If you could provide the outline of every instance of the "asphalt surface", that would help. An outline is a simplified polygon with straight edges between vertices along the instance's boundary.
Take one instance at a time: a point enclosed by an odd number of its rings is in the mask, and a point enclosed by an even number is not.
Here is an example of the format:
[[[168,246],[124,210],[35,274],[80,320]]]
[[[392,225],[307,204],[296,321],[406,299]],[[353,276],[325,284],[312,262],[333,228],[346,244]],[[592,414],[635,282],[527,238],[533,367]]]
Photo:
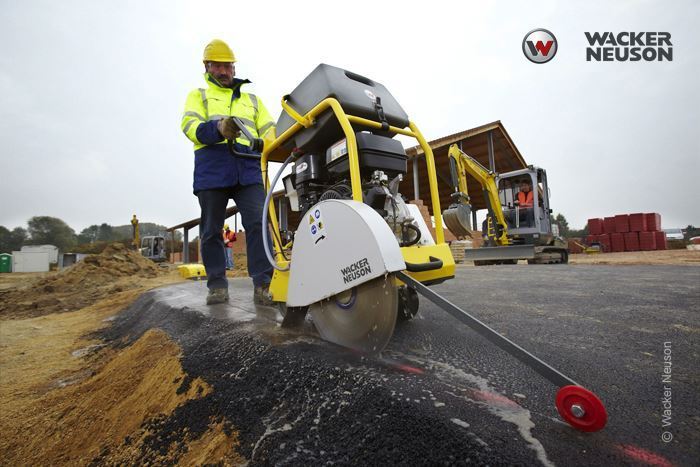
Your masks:
[[[391,342],[379,357],[363,356],[320,340],[309,322],[297,332],[280,329],[277,310],[252,305],[252,286],[247,278],[230,281],[231,305],[202,306],[207,289],[201,281],[149,291],[122,313],[100,337],[125,346],[153,327],[164,329],[183,347],[182,365],[191,379],[200,376],[215,388],[212,394],[179,407],[171,416],[149,422],[154,433],[146,446],[165,451],[184,437],[185,429],[192,435],[205,432],[211,418],[225,418],[239,434],[240,452],[253,465],[466,465],[696,465],[700,454],[699,380],[700,368],[700,268],[679,266],[633,266],[519,265],[515,266],[459,267],[455,279],[432,288],[598,395],[607,407],[609,418],[606,429],[593,435],[576,431],[560,420],[553,402],[557,388],[423,298],[417,318],[397,327]],[[662,427],[664,387],[670,388],[670,426]],[[664,349],[670,349],[672,372],[670,382],[663,383]],[[149,461],[146,449],[141,460]]]

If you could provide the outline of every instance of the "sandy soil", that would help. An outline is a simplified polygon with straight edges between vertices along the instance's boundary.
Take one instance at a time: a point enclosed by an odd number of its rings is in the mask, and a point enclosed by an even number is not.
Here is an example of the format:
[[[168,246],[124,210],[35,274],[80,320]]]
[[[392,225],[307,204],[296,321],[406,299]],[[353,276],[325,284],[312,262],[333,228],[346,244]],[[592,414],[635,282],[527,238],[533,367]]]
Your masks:
[[[107,247],[102,254],[89,256],[83,261],[59,272],[44,274],[34,278],[30,275],[22,275],[16,278],[14,274],[2,275],[2,281],[8,280],[11,287],[0,288],[0,319],[33,317],[54,313],[75,311],[95,303],[104,298],[124,291],[142,288],[145,279],[151,279],[165,276],[172,272],[169,267],[162,267],[120,244],[115,243]]]
[[[247,255],[239,253],[234,253],[234,266],[233,270],[227,271],[227,277],[248,277],[247,266]]]
[[[617,265],[679,265],[700,266],[700,250],[667,250],[663,251],[654,251],[611,253],[587,254],[571,254],[569,257],[569,264],[594,264]],[[459,267],[474,267],[473,262],[466,261],[458,264]],[[518,265],[527,265],[526,260],[520,260]]]
[[[236,452],[237,432],[223,420],[210,420],[208,428],[201,434],[176,433],[177,440],[166,451],[149,449],[147,442],[158,430],[158,423],[187,401],[204,397],[212,391],[205,381],[190,378],[183,372],[180,362],[181,348],[162,331],[151,330],[130,346],[119,350],[110,349],[103,343],[90,337],[94,332],[108,325],[113,316],[150,288],[182,281],[176,270],[164,269],[130,252],[116,248],[86,263],[58,273],[0,275],[0,298],[4,300],[0,317],[0,465],[84,465],[94,462],[110,464],[132,464],[137,463],[195,465],[210,463],[236,465],[245,462]]]
[[[700,266],[700,251],[696,250],[666,250],[662,251],[649,251],[614,253],[586,254],[580,254],[570,255],[569,262],[573,264],[599,264],[622,265],[695,265]]]
[[[56,270],[51,272],[39,273],[6,273],[0,274],[0,292],[18,288],[33,282],[38,279],[47,278],[57,275]]]

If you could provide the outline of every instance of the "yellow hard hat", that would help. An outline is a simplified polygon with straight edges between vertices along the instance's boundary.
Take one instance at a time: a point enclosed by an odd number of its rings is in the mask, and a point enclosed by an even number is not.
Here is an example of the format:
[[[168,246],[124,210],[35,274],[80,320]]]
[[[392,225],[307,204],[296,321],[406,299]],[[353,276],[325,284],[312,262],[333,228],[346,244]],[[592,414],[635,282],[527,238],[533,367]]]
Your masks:
[[[228,224],[224,224],[224,230],[229,230],[229,226]]]
[[[206,62],[210,61],[217,62],[228,62],[233,63],[237,61],[234,54],[230,47],[223,41],[219,39],[214,39],[204,48],[203,61]]]

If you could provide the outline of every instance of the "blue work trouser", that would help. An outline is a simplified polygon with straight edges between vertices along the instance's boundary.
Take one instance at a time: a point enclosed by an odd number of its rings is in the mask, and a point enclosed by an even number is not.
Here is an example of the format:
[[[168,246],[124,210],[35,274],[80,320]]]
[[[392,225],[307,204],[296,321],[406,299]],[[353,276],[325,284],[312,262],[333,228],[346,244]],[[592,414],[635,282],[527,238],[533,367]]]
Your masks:
[[[233,269],[234,267],[232,248],[228,247],[226,247],[226,268],[229,269]]]
[[[262,213],[265,196],[265,192],[261,183],[254,185],[238,185],[231,188],[199,191],[197,195],[201,209],[200,237],[201,241],[201,252],[208,279],[207,284],[208,288],[227,288],[228,284],[225,274],[226,260],[224,241],[221,234],[225,219],[226,207],[229,199],[233,199],[240,212],[246,235],[246,241],[248,272],[256,288],[270,282],[272,275],[272,268],[265,254],[262,238]]]

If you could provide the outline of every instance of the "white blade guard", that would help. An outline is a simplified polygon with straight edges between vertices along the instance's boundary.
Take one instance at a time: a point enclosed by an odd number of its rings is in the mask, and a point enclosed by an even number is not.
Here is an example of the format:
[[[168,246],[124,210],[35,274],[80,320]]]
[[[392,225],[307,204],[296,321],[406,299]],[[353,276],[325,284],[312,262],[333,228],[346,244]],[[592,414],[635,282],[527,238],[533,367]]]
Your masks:
[[[350,200],[326,200],[317,204],[305,213],[295,234],[287,297],[287,306],[307,306],[389,273],[404,270],[406,266],[396,237],[383,218],[370,207],[362,203]]]

